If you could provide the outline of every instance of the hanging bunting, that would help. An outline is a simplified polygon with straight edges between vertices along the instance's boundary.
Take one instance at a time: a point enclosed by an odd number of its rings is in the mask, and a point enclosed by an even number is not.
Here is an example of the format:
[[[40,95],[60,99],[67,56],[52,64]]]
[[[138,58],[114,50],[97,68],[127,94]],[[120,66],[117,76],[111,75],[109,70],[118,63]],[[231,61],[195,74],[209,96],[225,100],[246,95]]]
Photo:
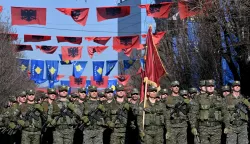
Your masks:
[[[91,58],[92,58],[94,53],[97,52],[99,54],[101,54],[104,50],[108,48],[108,46],[88,46],[87,50],[88,48],[88,53],[90,57]]]
[[[58,43],[64,42],[68,42],[74,44],[81,44],[82,42],[82,37],[74,37],[60,36],[56,36]]]
[[[75,78],[79,78],[82,74],[87,64],[87,61],[77,61],[73,63],[73,75]]]
[[[124,71],[125,70],[126,70],[130,68],[134,63],[136,60],[129,59],[131,60],[123,60]]]
[[[106,43],[112,38],[110,37],[85,37],[85,40],[90,41],[92,41],[98,44],[105,45],[106,45]]]
[[[18,38],[18,34],[14,33],[0,33],[1,38],[7,38],[13,41],[17,40]]]
[[[57,50],[58,46],[52,46],[40,45],[36,45],[36,48],[39,49],[44,53],[48,54],[52,54]]]
[[[47,80],[43,79],[44,71],[44,61],[40,60],[31,60],[31,74],[30,79],[35,81],[35,83],[40,84],[45,82]]]
[[[12,25],[35,25],[33,24],[42,25],[46,25],[46,8],[42,8],[26,7],[11,7],[11,17]]]
[[[24,42],[39,42],[51,40],[51,36],[43,35],[37,35],[25,34],[24,37]]]
[[[86,90],[86,94],[88,94],[88,88],[91,84],[91,80],[86,80],[86,85],[85,86]]]
[[[3,6],[0,6],[0,12],[2,12],[3,8]]]
[[[86,23],[88,16],[89,8],[55,8],[59,11],[65,14],[66,15],[71,16],[72,19],[77,23],[83,26],[87,25],[86,24]]]
[[[124,17],[130,15],[130,6],[115,6],[111,7],[98,7],[96,8],[97,12],[97,20],[98,22],[103,21],[108,19],[119,18]]]
[[[31,60],[27,59],[19,59],[20,63],[20,70],[23,72],[27,72],[29,67],[29,61]]]
[[[93,77],[95,81],[100,82],[102,81],[102,77],[104,65],[104,61],[93,61]]]
[[[102,81],[99,82],[95,81],[93,76],[91,76],[91,85],[93,85],[99,88],[107,88],[108,86],[108,79],[109,77],[108,76],[104,76],[102,77]]]
[[[52,80],[53,81],[57,80],[58,73],[59,69],[58,70],[59,66],[59,61],[53,60],[46,60],[47,75],[47,80]]]
[[[119,84],[121,84],[125,86],[129,81],[130,79],[130,75],[117,75],[119,76],[115,76],[113,77],[117,79]]]
[[[117,84],[117,79],[112,79],[114,80],[108,80],[108,88],[112,88],[114,92],[115,90],[115,88]]]
[[[158,18],[168,18],[169,16],[170,11],[173,4],[172,2],[161,2],[163,3],[155,4],[148,4],[138,6],[141,8],[146,8],[147,16]]]
[[[107,61],[106,62],[106,74],[104,75],[108,76],[114,68],[118,60],[109,60]]]
[[[69,60],[62,60],[62,56],[63,55],[59,54],[60,59],[61,61],[60,60],[61,65],[69,65],[73,63]]]
[[[86,83],[87,76],[80,76],[79,78],[73,77],[75,76],[71,76],[69,77],[70,81],[70,87],[78,88],[83,87],[85,87]]]
[[[158,45],[159,44],[161,40],[164,36],[166,33],[167,32],[162,31],[160,32],[158,32],[153,35],[153,40],[155,45]]]
[[[196,2],[180,1],[178,2],[178,6],[180,18],[182,20],[186,18],[194,16],[200,13],[201,12],[202,12],[200,8],[199,7]]]
[[[62,86],[68,86],[68,93],[71,93],[70,82],[69,80],[62,80],[60,81]]]
[[[64,77],[64,75],[58,74],[57,77],[57,79],[55,80],[59,81],[60,79]]]
[[[140,44],[140,40],[139,35],[134,35],[136,36],[119,36],[113,37],[113,49],[117,51],[117,52],[121,52],[124,49],[140,48],[143,46]]]
[[[62,60],[79,60],[81,58],[82,54],[82,50],[83,46],[62,46]]]
[[[33,51],[33,49],[31,45],[27,45],[20,44],[16,45],[16,50],[15,48],[16,52],[27,51]]]

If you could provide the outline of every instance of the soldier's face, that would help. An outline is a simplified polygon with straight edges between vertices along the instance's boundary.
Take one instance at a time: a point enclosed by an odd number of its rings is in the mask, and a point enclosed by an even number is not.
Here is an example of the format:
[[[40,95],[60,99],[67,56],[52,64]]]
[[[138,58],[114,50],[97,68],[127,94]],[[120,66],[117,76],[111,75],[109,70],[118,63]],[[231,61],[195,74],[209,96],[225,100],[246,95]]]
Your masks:
[[[48,97],[49,95],[49,99],[54,100],[55,100],[56,96],[55,94],[49,94]]]
[[[132,94],[132,98],[135,102],[136,101],[139,99],[139,94]]]
[[[80,98],[83,99],[87,98],[86,97],[86,93],[78,93]]]
[[[119,97],[123,97],[125,93],[124,91],[117,91],[117,96]]]
[[[205,86],[201,86],[200,89],[201,91],[205,92],[206,91],[206,87]]]
[[[223,94],[224,97],[230,94],[230,92],[228,91],[224,91]]]
[[[66,97],[68,93],[67,91],[60,91],[59,94],[61,97]]]
[[[110,100],[113,98],[113,92],[107,92],[109,93],[105,93],[107,99]]]
[[[233,89],[233,91],[238,92],[242,89],[241,88],[240,86],[235,86],[231,89]]]
[[[179,86],[174,86],[171,88],[172,92],[177,93],[179,92]]]
[[[107,99],[104,97],[100,97],[100,101],[105,101]]]
[[[214,86],[208,86],[207,85],[206,90],[208,93],[213,93],[214,91]]]
[[[164,99],[168,97],[168,95],[167,94],[163,94],[162,96],[161,94],[161,99]]]
[[[153,92],[149,92],[149,97],[154,98],[158,97],[157,96],[157,91],[151,91]]]
[[[17,100],[21,103],[25,103],[26,101],[26,97],[19,97],[18,99],[20,100]]]
[[[35,97],[35,95],[27,95],[27,100],[30,101],[34,101]]]
[[[97,96],[97,91],[92,91],[91,93],[90,91],[90,95],[92,98],[96,98]]]

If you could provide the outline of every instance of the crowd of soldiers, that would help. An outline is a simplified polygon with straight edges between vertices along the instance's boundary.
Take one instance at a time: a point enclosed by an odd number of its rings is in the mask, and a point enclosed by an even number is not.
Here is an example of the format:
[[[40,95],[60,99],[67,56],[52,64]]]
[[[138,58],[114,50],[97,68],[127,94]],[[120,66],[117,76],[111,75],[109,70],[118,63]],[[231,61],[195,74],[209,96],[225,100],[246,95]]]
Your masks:
[[[221,94],[215,90],[215,80],[200,80],[199,90],[195,88],[190,88],[187,90],[180,90],[180,83],[176,81],[171,82],[171,86],[169,89],[163,88],[158,92],[156,87],[152,86],[148,86],[145,100],[140,103],[140,94],[138,89],[134,88],[127,95],[123,85],[117,85],[115,91],[111,88],[107,88],[101,92],[98,91],[96,86],[89,86],[88,89],[84,88],[79,88],[77,93],[68,94],[68,86],[59,86],[58,91],[53,88],[47,88],[47,94],[37,98],[35,90],[28,90],[21,93],[17,97],[11,96],[7,105],[1,109],[0,120],[1,135],[0,140],[2,144],[12,144],[16,143],[27,144],[108,144],[161,144],[165,143],[170,144],[187,144],[189,138],[189,143],[202,144],[218,144],[222,143],[233,144],[248,144],[248,132],[247,132],[249,102],[240,92],[240,81],[234,81],[231,86],[223,86],[221,90]]]

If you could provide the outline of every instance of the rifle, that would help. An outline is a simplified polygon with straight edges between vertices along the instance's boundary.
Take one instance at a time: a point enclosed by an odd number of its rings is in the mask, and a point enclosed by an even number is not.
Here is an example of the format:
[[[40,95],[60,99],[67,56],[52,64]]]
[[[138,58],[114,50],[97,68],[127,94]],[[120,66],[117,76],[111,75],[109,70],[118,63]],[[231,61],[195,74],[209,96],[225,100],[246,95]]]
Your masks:
[[[240,102],[236,105],[235,106],[236,110],[239,115],[240,111],[241,111],[245,114],[249,113],[248,112],[248,109],[246,105],[241,102]]]
[[[183,106],[187,103],[183,102],[179,102],[177,103],[176,103],[173,109],[174,109],[170,114],[171,118],[172,117],[174,113],[179,113],[180,110],[183,114],[187,114],[186,113],[182,108],[182,106]]]
[[[72,117],[74,116],[64,105],[61,110],[60,108],[60,113],[62,117],[69,116],[70,118],[74,118]]]

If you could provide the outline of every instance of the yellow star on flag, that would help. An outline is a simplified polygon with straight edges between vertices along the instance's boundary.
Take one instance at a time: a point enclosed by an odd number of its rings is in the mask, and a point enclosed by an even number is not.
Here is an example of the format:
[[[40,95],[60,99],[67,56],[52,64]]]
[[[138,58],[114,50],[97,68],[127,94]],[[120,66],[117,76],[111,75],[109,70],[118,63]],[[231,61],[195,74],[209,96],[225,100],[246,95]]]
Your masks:
[[[114,92],[115,90],[115,86],[113,84],[111,87],[113,90]]]
[[[76,72],[77,70],[78,72],[82,70],[82,68],[80,64],[75,67],[76,68]]]
[[[42,69],[38,67],[35,69],[35,71],[38,75],[39,74],[41,73]]]
[[[98,73],[98,74],[102,75],[102,71],[103,71],[101,67],[99,67],[97,71]]]
[[[67,64],[69,64],[70,61],[68,60],[63,61]]]
[[[22,64],[20,67],[22,72],[23,71],[24,71],[28,68],[26,66]]]
[[[56,69],[53,67],[52,66],[49,70],[52,75],[56,72]]]

